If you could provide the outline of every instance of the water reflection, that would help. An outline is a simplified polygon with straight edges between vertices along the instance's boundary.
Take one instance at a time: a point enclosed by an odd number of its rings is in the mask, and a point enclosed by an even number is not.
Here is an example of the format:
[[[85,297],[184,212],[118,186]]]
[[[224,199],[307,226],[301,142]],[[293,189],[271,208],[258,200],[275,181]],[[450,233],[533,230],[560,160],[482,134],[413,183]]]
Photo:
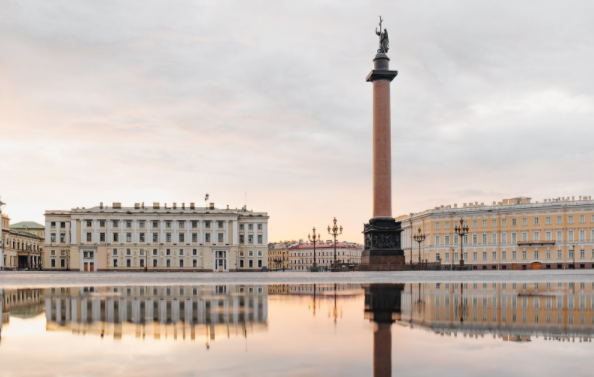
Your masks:
[[[155,349],[167,353],[164,340],[176,341],[176,345],[185,340],[193,345],[187,352],[193,352],[197,348],[208,350],[215,341],[222,346],[211,349],[207,354],[221,357],[233,357],[236,368],[254,367],[253,357],[266,360],[271,356],[294,359],[293,367],[308,375],[308,368],[324,369],[333,364],[332,375],[362,375],[391,376],[415,361],[419,363],[418,354],[437,343],[457,352],[467,352],[469,338],[497,342],[530,342],[537,339],[573,343],[590,342],[594,332],[594,282],[560,283],[511,282],[507,283],[450,283],[377,284],[281,284],[259,285],[143,286],[71,287],[40,289],[0,289],[0,307],[2,314],[0,325],[0,361],[17,371],[24,366],[12,361],[10,355],[17,352],[3,337],[15,341],[28,323],[39,323],[41,332],[22,339],[22,346],[42,344],[47,333],[61,336],[60,348],[95,347],[84,350],[108,366],[116,362],[97,351],[107,346],[102,342],[89,343],[80,340],[112,338],[112,348],[126,343],[126,339],[136,342],[137,350]],[[204,370],[211,360],[203,360],[201,365],[184,362],[182,348],[176,348],[180,353],[178,362],[190,371]],[[536,363],[539,351],[534,343],[523,352],[532,354]],[[233,347],[234,339],[247,344],[241,351]],[[254,347],[250,356],[246,354],[248,335]],[[73,343],[69,334],[86,335]],[[359,324],[373,323],[373,329]],[[485,344],[471,341],[481,349]],[[332,364],[323,361],[335,356]],[[354,345],[358,352],[350,353]],[[70,370],[75,375],[81,370]]]
[[[93,334],[103,336],[111,336],[118,339],[126,335],[142,338],[149,336],[157,340],[168,337],[195,340],[199,338],[205,339],[206,347],[220,333],[227,337],[234,336],[242,336],[247,337],[248,333],[266,331],[268,310],[268,292],[265,286],[222,285],[218,286],[122,287],[54,288],[45,291],[45,311],[47,322],[47,331],[68,331],[79,334]]]

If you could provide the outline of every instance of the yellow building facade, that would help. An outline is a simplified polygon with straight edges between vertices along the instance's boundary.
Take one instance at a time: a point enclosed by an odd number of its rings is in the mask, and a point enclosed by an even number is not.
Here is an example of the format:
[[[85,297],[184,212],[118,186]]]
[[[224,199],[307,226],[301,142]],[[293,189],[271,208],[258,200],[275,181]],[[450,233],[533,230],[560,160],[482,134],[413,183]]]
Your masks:
[[[41,268],[41,258],[43,243],[43,238],[35,234],[24,229],[16,228],[10,225],[10,217],[0,211],[1,222],[0,241],[0,269],[8,270],[25,269],[36,269]]]
[[[262,271],[268,267],[268,215],[263,212],[256,212],[243,209],[218,209],[212,204],[206,208],[195,207],[194,203],[168,206],[157,203],[147,207],[142,203],[136,203],[134,207],[122,207],[120,203],[114,203],[111,207],[102,205],[88,209],[78,208],[67,211],[46,210],[44,267],[50,270],[99,271],[141,271],[145,269],[152,271],[213,271],[217,272],[240,271]]]
[[[540,203],[525,197],[507,199],[488,205],[481,203],[464,203],[461,208],[456,205],[441,206],[415,214],[401,216],[395,219],[402,222],[402,245],[407,263],[427,260],[431,262],[441,261],[442,265],[447,268],[459,264],[462,257],[469,269],[535,269],[594,268],[594,203],[589,196],[546,199]],[[470,230],[464,238],[462,246],[455,229],[461,218]],[[419,233],[419,228],[426,239],[419,245],[414,239],[414,234]]]
[[[289,250],[290,246],[296,242],[292,242],[287,241],[283,242],[273,243],[269,244],[268,255],[268,265],[271,270],[277,270],[290,269]]]

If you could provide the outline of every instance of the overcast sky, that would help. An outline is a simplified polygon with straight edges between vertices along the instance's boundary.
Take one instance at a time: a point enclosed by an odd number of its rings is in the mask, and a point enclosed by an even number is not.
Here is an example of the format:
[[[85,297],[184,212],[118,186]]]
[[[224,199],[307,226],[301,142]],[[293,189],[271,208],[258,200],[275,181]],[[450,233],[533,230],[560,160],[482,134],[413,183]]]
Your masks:
[[[391,68],[400,72],[391,84],[394,216],[424,210],[437,205],[476,201],[489,203],[514,196],[531,196],[534,200],[562,196],[593,195],[594,35],[593,1],[345,1],[216,0],[208,1],[94,1],[0,0],[0,193],[12,222],[26,220],[43,221],[43,211],[118,202],[202,203],[206,192],[218,206],[243,207],[247,191],[247,208],[270,213],[270,240],[306,238],[313,225],[323,230],[335,215],[345,228],[345,239],[361,242],[362,226],[371,216],[372,85],[365,82],[378,44],[374,31],[380,13],[389,32]]]

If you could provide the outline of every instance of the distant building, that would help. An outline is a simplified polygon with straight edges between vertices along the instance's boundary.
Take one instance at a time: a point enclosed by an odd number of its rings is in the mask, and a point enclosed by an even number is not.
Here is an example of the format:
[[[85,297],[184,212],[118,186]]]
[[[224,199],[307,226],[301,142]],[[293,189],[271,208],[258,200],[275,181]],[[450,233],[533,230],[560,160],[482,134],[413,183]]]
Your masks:
[[[289,247],[290,259],[290,265],[292,270],[306,270],[313,267],[314,257],[314,244],[310,242],[305,242],[301,241]],[[361,263],[361,254],[364,247],[360,244],[345,242],[336,242],[337,258],[337,263],[342,264],[357,265]],[[318,267],[330,269],[334,261],[334,243],[331,239],[326,241],[316,243],[316,262]]]
[[[0,236],[0,268],[13,270],[18,268],[21,269],[38,269],[41,265],[41,254],[43,242],[43,238],[37,235],[39,229],[31,229],[31,232],[26,228],[16,227],[10,225],[10,219],[6,214],[2,213],[2,205],[5,203],[0,203],[0,215],[1,219]],[[32,224],[41,225],[33,222],[26,222]]]
[[[440,206],[410,216],[406,214],[395,219],[402,222],[402,244],[407,263],[419,261],[418,243],[414,241],[413,236],[420,229],[427,236],[421,246],[420,259],[432,262],[441,260],[442,265],[460,264],[460,240],[454,229],[461,217],[470,229],[464,240],[464,262],[471,269],[554,269],[573,268],[575,259],[575,268],[594,268],[594,202],[590,196],[550,199],[533,203],[530,198],[524,197],[505,199],[500,202],[489,205],[482,203],[464,203],[462,207],[455,206]]]
[[[218,209],[211,203],[209,207],[196,207],[193,202],[187,207],[184,202],[179,206],[175,203],[170,206],[154,203],[150,207],[137,202],[134,207],[122,207],[120,203],[115,203],[110,207],[101,205],[93,208],[78,208],[64,211],[56,210],[46,210],[44,267],[51,270],[95,271],[99,270],[142,271],[145,266],[152,271],[262,271],[268,265],[268,215],[264,212],[255,212],[242,209]]]
[[[290,269],[290,253],[289,249],[291,245],[295,244],[297,242],[283,241],[284,242],[272,243],[268,245],[268,265],[270,270],[275,270]]]

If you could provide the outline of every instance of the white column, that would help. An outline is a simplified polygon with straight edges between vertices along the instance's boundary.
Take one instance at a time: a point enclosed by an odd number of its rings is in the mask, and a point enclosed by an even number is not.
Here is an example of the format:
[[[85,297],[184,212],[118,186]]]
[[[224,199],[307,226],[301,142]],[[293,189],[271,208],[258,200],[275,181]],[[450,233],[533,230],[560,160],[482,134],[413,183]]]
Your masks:
[[[185,221],[185,233],[186,231],[185,239],[185,243],[191,243],[191,223],[190,219],[186,218]]]
[[[45,242],[47,246],[51,241],[51,221],[47,221],[46,219],[45,226]],[[0,236],[1,234],[1,228],[0,230]]]
[[[234,221],[233,222],[233,245],[239,245],[238,239],[239,241],[238,226],[238,219]]]
[[[165,221],[163,220],[159,220],[159,243],[164,243],[165,241],[165,230],[164,232],[165,225]]]
[[[72,235],[70,238],[70,243],[74,245],[76,245],[78,242],[78,238],[76,232],[76,220],[72,220],[70,221],[71,225],[70,227]],[[83,222],[85,224],[87,224],[83,221],[80,222],[81,227],[83,226]],[[86,240],[86,238],[82,238],[81,241],[84,240]],[[83,237],[82,233],[81,232],[81,237]],[[68,228],[68,224],[66,227]]]
[[[172,243],[179,243],[179,239],[178,232],[179,228],[178,223],[178,219],[174,219],[172,225]]]
[[[199,245],[200,243],[204,245],[204,221],[202,220],[198,220],[198,241]]]
[[[139,243],[139,228],[138,226],[139,224],[137,219],[133,219],[132,222],[132,242],[135,243]]]
[[[268,245],[268,235],[267,222],[264,222],[263,225],[263,243],[264,245]]]
[[[229,220],[225,220],[224,225],[224,243],[225,245],[229,244],[229,236],[228,231],[229,233]]]
[[[66,221],[66,226],[65,230],[66,234],[65,237],[65,241],[66,245],[70,245],[71,244],[70,227],[70,221]]]

